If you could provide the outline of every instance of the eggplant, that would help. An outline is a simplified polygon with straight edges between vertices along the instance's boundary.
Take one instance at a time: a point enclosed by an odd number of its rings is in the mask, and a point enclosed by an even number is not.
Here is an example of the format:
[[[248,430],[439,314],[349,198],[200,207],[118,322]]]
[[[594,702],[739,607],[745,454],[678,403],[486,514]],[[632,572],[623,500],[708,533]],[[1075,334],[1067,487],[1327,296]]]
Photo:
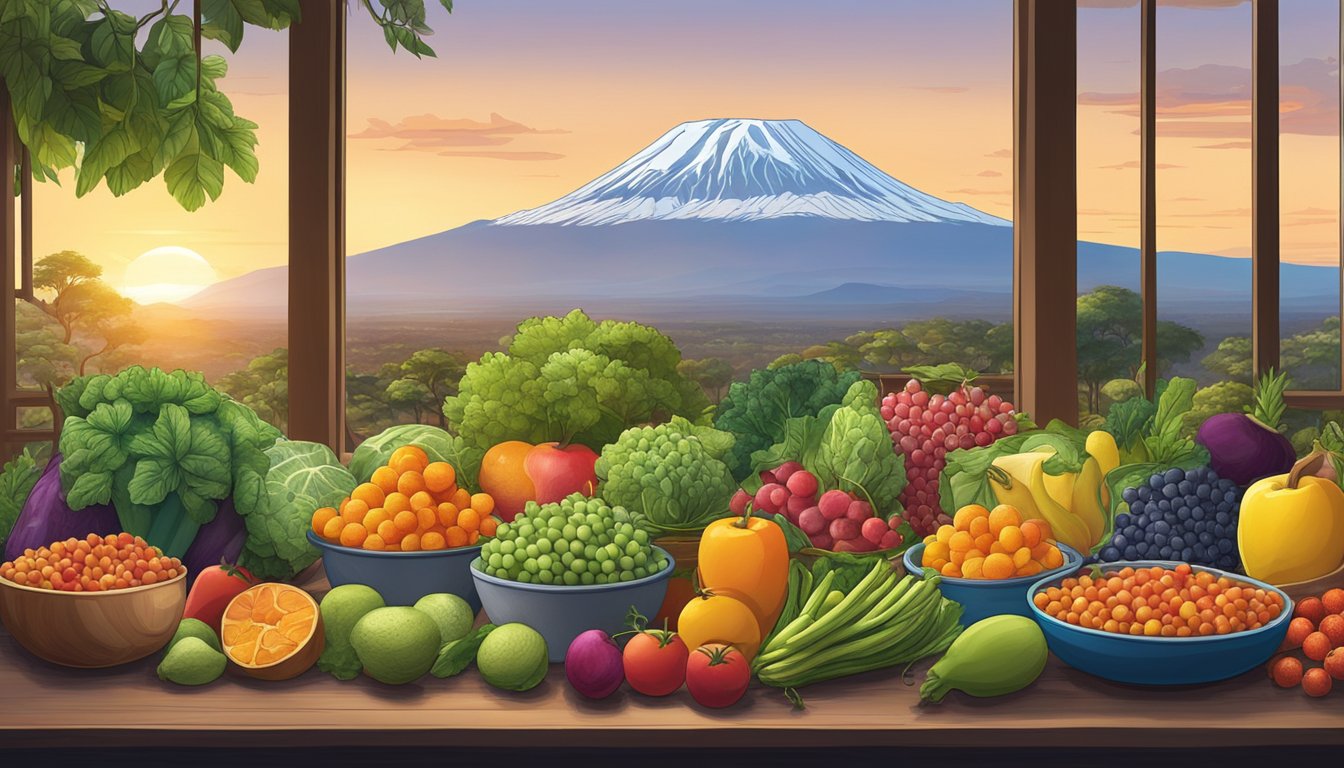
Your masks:
[[[1209,417],[1198,429],[1196,440],[1209,451],[1211,468],[1220,476],[1228,479],[1241,486],[1246,486],[1263,477],[1289,472],[1296,460],[1296,453],[1287,437],[1250,415],[1242,413],[1222,413]]]
[[[11,561],[22,555],[25,549],[37,549],[57,541],[72,538],[83,538],[92,533],[100,535],[114,534],[122,530],[116,510],[110,505],[93,505],[78,511],[70,510],[61,487],[59,469],[62,459],[58,451],[52,457],[33,488],[5,545],[4,560]]]
[[[236,512],[231,496],[219,502],[217,511],[213,520],[200,528],[182,560],[187,569],[189,586],[195,580],[196,576],[212,566],[218,566],[223,562],[236,565],[247,535],[244,519]]]

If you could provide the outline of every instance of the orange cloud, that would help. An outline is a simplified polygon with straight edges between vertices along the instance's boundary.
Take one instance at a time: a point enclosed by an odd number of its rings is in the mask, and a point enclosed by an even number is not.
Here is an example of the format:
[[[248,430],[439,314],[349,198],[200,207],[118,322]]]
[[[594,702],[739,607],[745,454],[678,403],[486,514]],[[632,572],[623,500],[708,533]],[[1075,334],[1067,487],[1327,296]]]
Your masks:
[[[1233,141],[1216,144],[1198,146],[1197,149],[1230,150],[1235,149],[1239,150],[1244,149],[1250,149],[1252,145],[1250,141]]]
[[[1000,149],[985,155],[986,157],[1001,158],[1013,158],[1013,151],[1010,149]]]
[[[506,145],[523,135],[569,133],[560,129],[536,129],[492,113],[487,123],[465,118],[453,119],[427,114],[406,117],[394,124],[377,118],[369,118],[367,127],[361,132],[350,134],[352,139],[402,139],[405,143],[389,149],[393,151],[430,151],[455,147],[489,147]],[[547,152],[449,152],[438,154],[484,157],[499,159],[556,159],[564,156]]]
[[[1139,161],[1135,160],[1131,160],[1117,164],[1101,166],[1097,166],[1102,169],[1122,170],[1125,169],[1136,169],[1141,167]],[[1156,169],[1172,169],[1185,167],[1181,165],[1166,163],[1156,163]]]
[[[437,153],[441,156],[482,158],[502,160],[525,161],[541,161],[562,159],[564,155],[550,152],[536,151],[531,152],[521,151],[445,151]]]
[[[1000,172],[992,170],[983,170],[976,174],[977,176],[982,177],[1001,177],[1003,174]]]

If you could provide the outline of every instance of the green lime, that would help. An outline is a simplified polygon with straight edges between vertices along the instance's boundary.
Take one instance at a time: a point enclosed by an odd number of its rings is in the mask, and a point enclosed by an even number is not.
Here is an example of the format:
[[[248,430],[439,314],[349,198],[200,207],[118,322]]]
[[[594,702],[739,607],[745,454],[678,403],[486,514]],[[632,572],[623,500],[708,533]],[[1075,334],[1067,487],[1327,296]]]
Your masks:
[[[525,691],[537,686],[544,678],[548,670],[548,649],[544,638],[532,628],[520,623],[510,623],[498,627],[487,635],[477,652],[476,662],[483,679],[492,686],[506,690]]]
[[[207,642],[196,636],[188,636],[175,643],[171,648],[157,669],[158,676],[163,680],[181,685],[203,685],[214,681],[222,675],[227,665],[227,658],[220,652],[211,647]]]
[[[350,636],[350,641],[364,670],[370,677],[388,684],[402,684],[414,681],[428,672],[436,660],[441,643],[438,625],[427,614],[412,607],[401,606],[376,608],[365,615],[355,624]]]
[[[167,649],[171,650],[179,641],[188,637],[194,637],[203,641],[217,652],[222,652],[222,647],[219,639],[215,631],[203,621],[193,618],[186,618],[181,621],[174,635],[167,645]]]
[[[466,601],[457,595],[445,593],[427,595],[418,600],[413,607],[425,613],[433,619],[439,628],[442,643],[446,644],[465,637],[470,631],[475,622],[475,615]]]
[[[321,601],[320,608],[325,638],[325,647],[317,663],[319,668],[342,680],[354,679],[363,667],[351,643],[351,632],[359,620],[373,610],[384,607],[384,601],[377,591],[367,586],[358,584],[348,584],[333,588]]]

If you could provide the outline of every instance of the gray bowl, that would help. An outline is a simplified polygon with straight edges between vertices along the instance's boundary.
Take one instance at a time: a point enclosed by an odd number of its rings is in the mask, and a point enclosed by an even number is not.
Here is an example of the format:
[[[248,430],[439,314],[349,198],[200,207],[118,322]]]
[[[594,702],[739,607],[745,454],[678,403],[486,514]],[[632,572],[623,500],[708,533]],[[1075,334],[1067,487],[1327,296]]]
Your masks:
[[[326,542],[309,530],[307,539],[322,551],[322,562],[331,587],[354,583],[369,586],[378,592],[389,606],[412,605],[426,594],[451,593],[463,598],[475,612],[480,610],[481,602],[470,574],[470,563],[479,556],[481,545],[444,550],[405,552],[372,551],[347,547]]]
[[[562,662],[570,644],[580,634],[593,628],[613,633],[624,630],[629,607],[633,606],[642,614],[650,617],[656,614],[664,600],[668,581],[675,567],[674,559],[662,548],[653,546],[667,557],[667,566],[658,573],[637,580],[612,584],[571,586],[516,582],[498,578],[484,573],[479,558],[471,562],[470,573],[486,613],[494,625],[517,622],[533,628],[545,638],[551,663]]]

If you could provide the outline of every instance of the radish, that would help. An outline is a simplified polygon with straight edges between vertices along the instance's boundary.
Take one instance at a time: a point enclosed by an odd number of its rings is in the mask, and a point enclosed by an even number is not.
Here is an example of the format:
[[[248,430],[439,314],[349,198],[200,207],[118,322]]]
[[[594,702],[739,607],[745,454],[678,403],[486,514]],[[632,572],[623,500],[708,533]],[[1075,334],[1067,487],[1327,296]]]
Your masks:
[[[866,501],[855,500],[848,506],[845,517],[860,522],[873,517],[873,511],[870,505]]]
[[[790,516],[796,516],[804,510],[809,508],[815,506],[815,500],[811,495],[803,496],[795,494],[788,498],[786,504],[786,509]]]
[[[874,517],[870,517],[862,523],[860,530],[862,537],[875,544],[880,544],[885,534],[892,533],[885,522],[879,518]]]
[[[776,511],[784,508],[791,495],[787,489],[776,483],[770,494],[770,500]]]
[[[774,469],[773,473],[775,481],[781,483],[786,483],[791,476],[796,473],[803,470],[802,465],[795,461],[789,461]]]
[[[810,472],[803,470],[795,472],[788,477],[786,485],[792,493],[799,496],[810,497],[814,497],[818,490],[819,485],[816,477]]]
[[[739,488],[730,501],[730,511],[736,516],[744,515],[747,505],[752,502],[752,495],[744,490]]]
[[[853,499],[846,493],[838,490],[831,490],[822,495],[818,503],[818,507],[825,518],[829,520],[834,520],[845,515]]]
[[[781,511],[780,506],[774,503],[773,498],[773,493],[776,489],[784,491],[783,487],[776,483],[768,483],[760,488],[756,493],[754,497],[754,505],[757,510],[762,510],[768,513],[773,514]]]
[[[799,514],[797,523],[804,532],[810,535],[818,534],[827,528],[827,521],[815,505],[804,510]]]
[[[846,517],[842,517],[831,521],[829,528],[829,532],[832,538],[838,540],[852,539],[859,536],[860,526],[858,522]]]
[[[903,536],[894,530],[890,530],[884,534],[878,544],[878,549],[885,550],[895,548],[900,546],[903,542]]]
[[[832,537],[823,532],[809,536],[810,540],[813,547],[818,549],[827,550],[831,549],[834,543]]]

